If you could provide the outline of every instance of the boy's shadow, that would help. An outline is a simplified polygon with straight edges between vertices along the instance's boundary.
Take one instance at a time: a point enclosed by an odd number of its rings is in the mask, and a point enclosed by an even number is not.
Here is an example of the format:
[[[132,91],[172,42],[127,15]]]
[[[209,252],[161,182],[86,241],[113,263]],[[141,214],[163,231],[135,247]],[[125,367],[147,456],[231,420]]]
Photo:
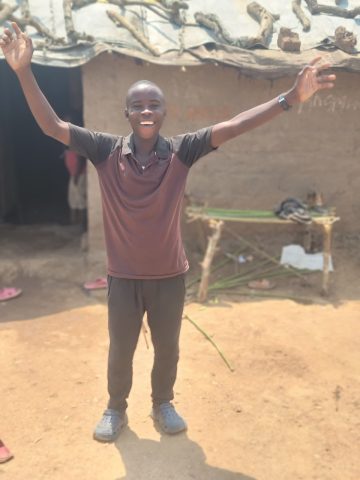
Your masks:
[[[204,452],[198,444],[188,438],[185,433],[175,436],[168,436],[162,435],[159,441],[147,439],[140,439],[135,432],[127,427],[121,434],[115,445],[119,452],[125,467],[126,474],[125,477],[118,477],[114,480],[232,480],[257,480],[254,478],[241,473],[211,466],[206,463],[206,458]],[[226,451],[221,454],[226,456]]]

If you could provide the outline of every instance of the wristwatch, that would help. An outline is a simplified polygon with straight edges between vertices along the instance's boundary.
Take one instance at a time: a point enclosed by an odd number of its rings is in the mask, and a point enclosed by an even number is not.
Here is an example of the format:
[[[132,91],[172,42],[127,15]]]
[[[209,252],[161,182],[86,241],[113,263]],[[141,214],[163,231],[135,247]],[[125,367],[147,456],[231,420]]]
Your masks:
[[[279,105],[281,106],[284,111],[287,111],[293,107],[287,102],[287,101],[284,95],[280,94],[282,95],[279,95],[278,100]]]

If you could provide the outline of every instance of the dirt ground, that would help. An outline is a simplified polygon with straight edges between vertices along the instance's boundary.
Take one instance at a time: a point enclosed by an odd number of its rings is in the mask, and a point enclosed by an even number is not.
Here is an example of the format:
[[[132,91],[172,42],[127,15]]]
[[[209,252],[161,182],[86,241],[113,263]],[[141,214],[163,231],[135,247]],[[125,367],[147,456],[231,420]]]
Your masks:
[[[188,320],[184,318],[181,345],[181,359],[176,387],[176,406],[189,423],[188,433],[173,437],[162,436],[154,427],[150,417],[150,375],[152,351],[147,349],[144,338],[140,337],[134,363],[134,383],[129,402],[129,425],[114,444],[104,445],[92,440],[92,431],[106,405],[106,362],[107,358],[106,291],[87,293],[80,287],[84,281],[103,272],[88,264],[80,249],[80,237],[72,227],[14,227],[2,225],[0,229],[0,262],[1,284],[21,286],[23,293],[18,299],[0,303],[0,359],[1,437],[15,455],[14,459],[0,466],[0,479],[19,480],[173,480],[360,480],[360,290],[359,279],[360,259],[359,236],[336,235],[333,254],[336,272],[332,275],[331,295],[326,300],[319,295],[320,276],[311,277],[311,286],[305,286],[297,279],[280,283],[269,298],[225,294],[219,294],[204,305],[192,301],[186,305],[185,314],[197,323],[216,343],[235,370],[229,370],[213,346]],[[307,297],[308,302],[277,298],[275,294]],[[192,255],[194,277],[200,253],[195,251]]]

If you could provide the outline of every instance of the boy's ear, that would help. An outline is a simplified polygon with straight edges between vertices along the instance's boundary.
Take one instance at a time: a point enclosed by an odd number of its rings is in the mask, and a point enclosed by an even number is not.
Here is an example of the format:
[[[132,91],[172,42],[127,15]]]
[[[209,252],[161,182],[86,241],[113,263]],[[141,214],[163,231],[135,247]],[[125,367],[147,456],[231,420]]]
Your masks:
[[[130,117],[129,116],[129,113],[127,107],[124,112],[126,118]]]

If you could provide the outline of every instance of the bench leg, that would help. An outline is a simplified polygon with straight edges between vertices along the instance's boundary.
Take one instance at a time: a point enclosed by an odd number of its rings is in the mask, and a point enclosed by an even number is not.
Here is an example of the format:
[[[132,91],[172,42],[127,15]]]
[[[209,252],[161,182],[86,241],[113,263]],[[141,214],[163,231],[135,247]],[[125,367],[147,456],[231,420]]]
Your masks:
[[[207,296],[209,280],[212,261],[216,252],[216,248],[218,243],[221,236],[222,229],[223,225],[223,221],[211,221],[210,224],[211,227],[214,231],[212,235],[208,239],[208,243],[205,255],[201,265],[202,269],[202,275],[197,297],[199,302],[203,302],[206,300]]]
[[[329,271],[330,267],[331,249],[332,224],[324,224],[323,227],[323,269],[322,292],[323,296],[327,296],[329,292]]]
[[[303,240],[303,246],[306,253],[310,253],[311,252],[312,242],[313,233],[312,229],[312,225],[311,224],[309,225],[305,225],[305,230]]]

